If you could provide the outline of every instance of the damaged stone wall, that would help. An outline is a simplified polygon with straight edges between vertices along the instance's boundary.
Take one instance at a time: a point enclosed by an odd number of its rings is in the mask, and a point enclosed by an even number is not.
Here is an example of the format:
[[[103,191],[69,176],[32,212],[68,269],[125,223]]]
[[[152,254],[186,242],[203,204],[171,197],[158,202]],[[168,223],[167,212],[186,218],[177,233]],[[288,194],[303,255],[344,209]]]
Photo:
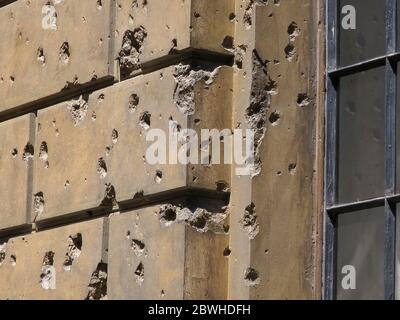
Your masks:
[[[317,158],[318,76],[315,66],[317,59],[318,10],[312,1],[276,0],[86,0],[18,0],[13,2],[0,0],[0,29],[5,30],[0,46],[0,196],[2,207],[0,215],[0,299],[191,299],[310,298],[319,296],[318,273],[318,211],[316,169]],[[254,163],[247,163],[251,176],[236,176],[236,165],[224,164],[225,156],[221,150],[222,164],[150,164],[145,158],[150,144],[146,138],[151,128],[179,134],[179,147],[187,142],[186,129],[191,129],[199,135],[202,129],[216,129],[222,132],[219,141],[197,141],[199,151],[223,140],[235,130],[249,128],[255,131]]]

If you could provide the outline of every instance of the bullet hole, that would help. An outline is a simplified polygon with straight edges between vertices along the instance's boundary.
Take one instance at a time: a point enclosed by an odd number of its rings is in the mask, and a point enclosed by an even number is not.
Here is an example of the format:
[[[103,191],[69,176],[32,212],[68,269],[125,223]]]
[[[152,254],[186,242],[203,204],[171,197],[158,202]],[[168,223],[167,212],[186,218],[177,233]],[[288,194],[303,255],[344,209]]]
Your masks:
[[[17,265],[17,259],[16,255],[11,255],[10,258],[10,264],[13,268],[14,267]]]
[[[245,24],[246,29],[250,29],[252,25],[253,13],[254,7],[257,5],[266,5],[268,2],[268,0],[247,0],[247,5],[245,9],[243,20],[244,26]]]
[[[39,63],[43,66],[45,65],[46,59],[45,57],[43,48],[39,47],[37,50],[37,59]]]
[[[133,25],[134,23],[134,18],[130,13],[128,19],[129,24]]]
[[[128,108],[131,113],[135,112],[136,109],[140,101],[140,99],[138,95],[136,94],[131,94],[129,98],[128,107]]]
[[[139,257],[143,255],[145,251],[145,244],[141,241],[136,239],[132,239],[131,244],[131,248],[137,257]]]
[[[15,159],[16,158],[18,154],[18,151],[15,147],[11,152],[12,158]]]
[[[180,65],[175,66],[174,74],[173,74],[176,84],[174,95],[174,101],[177,107],[183,114],[188,115],[193,115],[195,111],[195,97],[194,88],[195,84],[203,80],[205,84],[205,88],[208,88],[214,81],[218,73],[220,67],[215,68],[211,71],[198,68],[194,68],[190,65],[178,64]]]
[[[7,245],[7,243],[2,243],[4,244],[0,244],[0,267],[1,267],[6,257]]]
[[[288,27],[287,33],[288,31],[290,41],[294,41],[296,37],[298,37],[300,34],[300,30],[296,22],[292,22]]]
[[[68,189],[69,185],[70,187],[70,182],[71,181],[67,180],[64,185],[64,189]]]
[[[247,271],[246,269],[245,274],[244,279],[247,286],[255,286],[260,284],[260,280],[258,272],[255,269],[251,268],[247,268]]]
[[[304,93],[300,93],[302,94],[298,94],[297,103],[298,106],[301,107],[305,107],[311,104],[311,99]]]
[[[234,14],[233,12],[229,14],[229,20],[232,22],[234,22],[236,17],[235,12]]]
[[[88,293],[86,299],[87,300],[100,300],[105,298],[107,294],[107,276],[108,278],[107,269],[108,267],[106,263],[100,262],[97,267],[95,271],[92,274],[89,282],[88,289]]]
[[[103,206],[107,206],[107,207],[111,206],[112,207],[116,205],[117,205],[116,196],[116,192],[114,186],[110,183],[106,183],[105,186],[106,188],[104,197],[101,204]]]
[[[216,184],[216,190],[220,192],[230,192],[230,188],[228,183],[224,181],[217,181]]]
[[[169,205],[165,205],[160,208],[160,210],[159,215],[161,224],[165,226],[169,226],[174,222],[176,221],[177,217],[177,211],[176,213],[177,208],[175,206]]]
[[[107,175],[107,166],[105,160],[103,158],[99,158],[98,161],[97,168],[97,172],[100,176],[101,179],[105,179],[105,178]]]
[[[126,234],[126,239],[129,240],[131,235],[131,232],[128,230]]]
[[[280,0],[274,0],[274,5],[279,6],[280,4]]]
[[[68,246],[66,255],[65,260],[63,264],[63,269],[68,272],[71,271],[71,268],[74,261],[76,259],[80,256],[82,247],[82,235],[79,233],[74,236],[70,236],[67,240]]]
[[[199,125],[201,122],[201,120],[199,119],[194,119],[194,123],[195,125]]]
[[[87,99],[80,95],[79,99],[75,100],[70,100],[72,101],[67,102],[67,108],[71,113],[72,120],[75,127],[80,125],[80,123],[84,120],[87,115],[88,109],[88,104]]]
[[[259,233],[259,225],[254,203],[251,203],[250,205],[245,208],[245,211],[239,223],[243,231],[245,231],[248,235],[251,240],[255,239],[255,238]]]
[[[97,120],[97,116],[95,112],[93,110],[91,117],[91,118],[93,122]]]
[[[125,32],[123,37],[121,49],[119,53],[120,71],[123,78],[130,76],[133,71],[140,69],[141,65],[140,60],[140,56],[144,48],[143,44],[147,37],[147,33],[146,29],[142,26],[140,26],[133,31],[129,30]]]
[[[151,115],[147,110],[140,115],[139,122],[139,124],[143,129],[148,130],[150,128],[151,122]]]
[[[97,9],[100,10],[102,9],[102,0],[97,0]]]
[[[295,175],[297,171],[297,164],[293,163],[288,166],[288,170],[291,175]]]
[[[141,190],[137,192],[136,192],[134,196],[133,195],[133,199],[137,200],[139,199],[143,199],[144,197],[144,192],[145,191]]]
[[[118,140],[119,135],[117,130],[115,129],[113,129],[112,134],[112,143],[115,144],[119,141]]]
[[[234,54],[234,63],[237,68],[242,69],[243,65],[243,61],[248,47],[245,45],[238,45],[240,46],[235,47],[233,52]]]
[[[278,93],[278,87],[276,82],[270,78],[269,78],[266,89],[267,89],[267,93],[270,95],[277,95]]]
[[[98,97],[98,102],[101,103],[104,101],[105,97],[105,95],[104,94],[100,94]]]
[[[139,7],[138,0],[132,0],[131,8],[138,8]]]
[[[226,36],[223,41],[222,44],[222,46],[226,49],[230,49],[231,51],[234,47],[234,38],[231,36]]]
[[[170,204],[160,206],[159,215],[159,219],[162,226],[166,227],[170,226],[175,223],[184,223],[195,229],[197,231],[201,233],[205,233],[209,231],[218,234],[226,234],[227,227],[223,224],[228,216],[227,211],[227,207],[221,208],[221,212],[214,213],[206,210],[202,208],[198,208],[194,211],[188,208],[184,208],[175,206]]]
[[[290,62],[292,62],[297,52],[297,51],[294,45],[290,43],[284,49],[286,59]]]
[[[148,5],[148,1],[147,0],[143,0],[142,3],[142,7],[144,8]]]
[[[270,122],[272,126],[277,126],[279,123],[281,118],[279,113],[276,111],[275,111],[271,113],[269,118],[269,122]]]
[[[14,76],[10,76],[9,80],[10,78],[10,84],[13,85],[15,81],[15,77]]]
[[[165,296],[165,291],[163,290],[162,289],[160,294],[161,298],[164,298]]]
[[[228,247],[224,249],[223,254],[224,257],[229,257],[231,254],[231,249]]]
[[[195,12],[194,13],[194,17],[196,18],[200,18],[201,15],[199,14],[201,13]]]
[[[172,41],[172,45],[170,50],[169,53],[170,54],[174,54],[178,52],[177,45],[178,47],[178,43],[176,38],[175,37]]]
[[[163,181],[162,180],[163,175],[162,171],[158,170],[156,172],[155,178],[155,182],[159,184]]]
[[[40,146],[39,155],[39,159],[46,163],[48,159],[48,147],[46,142],[42,142]]]
[[[144,280],[144,267],[142,262],[140,262],[134,273],[134,276],[137,284],[141,286],[143,284]]]
[[[41,287],[45,290],[55,290],[56,288],[56,271],[54,265],[54,252],[50,251],[45,253],[45,255],[43,260],[41,273],[40,276],[40,283]]]
[[[64,64],[66,64],[69,62],[70,56],[70,49],[69,44],[68,42],[64,42],[61,46],[59,50],[59,61]]]
[[[255,131],[254,142],[255,152],[253,156],[253,162],[246,164],[250,172],[252,177],[259,175],[262,167],[261,159],[259,155],[260,147],[265,136],[266,130],[267,115],[269,108],[270,100],[270,96],[268,93],[268,86],[264,85],[269,81],[266,64],[260,57],[255,49],[253,52],[252,82],[251,87],[251,94],[250,105],[246,110],[246,119],[250,126]]]
[[[37,221],[35,220],[40,217],[44,211],[45,202],[44,200],[44,196],[43,192],[40,192],[34,195],[33,208],[35,215],[35,219],[33,220]]]
[[[28,142],[24,148],[24,151],[22,157],[23,161],[28,162],[29,160],[29,159],[33,158],[34,154],[34,149],[33,145]]]

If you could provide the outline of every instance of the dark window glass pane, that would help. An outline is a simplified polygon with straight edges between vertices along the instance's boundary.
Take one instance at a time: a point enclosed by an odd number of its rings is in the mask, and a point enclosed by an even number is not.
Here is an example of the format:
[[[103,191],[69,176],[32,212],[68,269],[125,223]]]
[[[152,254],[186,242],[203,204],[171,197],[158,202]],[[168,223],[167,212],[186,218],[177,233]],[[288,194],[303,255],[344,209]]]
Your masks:
[[[339,86],[338,145],[338,182],[337,199],[339,203],[348,203],[384,195],[384,176],[385,110],[385,87],[384,83],[385,75],[385,66],[340,78]]]
[[[399,194],[400,192],[400,78],[398,75],[397,80],[397,95],[396,116],[396,142],[397,146],[396,157],[396,189]],[[400,70],[400,63],[397,63],[397,74],[399,74]],[[398,4],[400,7],[400,0]],[[399,23],[400,25],[400,20]]]
[[[337,299],[384,299],[384,208],[373,208],[351,213],[341,214],[338,218],[337,284]]]
[[[340,48],[339,51],[339,61],[341,66],[352,64],[386,54],[385,7],[385,0],[339,0],[339,20],[338,24]],[[356,19],[355,29],[344,29],[343,24],[346,20],[347,14],[342,14],[342,8],[347,5],[355,7]]]

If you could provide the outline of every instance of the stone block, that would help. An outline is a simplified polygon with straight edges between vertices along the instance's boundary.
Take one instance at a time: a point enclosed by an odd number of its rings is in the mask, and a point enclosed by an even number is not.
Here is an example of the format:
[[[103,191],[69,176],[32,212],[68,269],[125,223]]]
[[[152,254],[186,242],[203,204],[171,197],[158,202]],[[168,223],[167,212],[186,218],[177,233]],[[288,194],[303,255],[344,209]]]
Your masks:
[[[175,67],[170,67],[157,72],[139,76],[85,96],[38,111],[36,147],[33,220],[44,220],[69,213],[96,208],[100,206],[112,207],[117,202],[132,200],[136,196],[156,194],[170,190],[192,186],[217,189],[216,181],[223,180],[229,182],[229,172],[224,165],[204,169],[212,175],[210,179],[202,178],[197,182],[188,182],[188,170],[197,173],[192,167],[182,164],[150,164],[145,160],[146,151],[152,143],[145,140],[150,129],[161,129],[168,136],[170,120],[177,121],[177,128],[189,128],[192,115],[186,114],[177,101],[182,100],[185,107],[191,103],[198,112],[205,115],[201,126],[215,128],[226,125],[230,129],[230,85],[232,76],[230,67],[219,68],[214,78],[215,83],[209,83],[205,89],[205,79],[194,81],[189,74],[177,79]],[[182,96],[176,90],[179,81],[190,85],[182,88]],[[221,110],[225,118],[214,117],[216,109]],[[202,89],[191,87],[192,80]]]
[[[234,29],[234,22],[232,16],[234,9],[234,0],[203,1],[199,0],[173,0],[167,1],[161,0],[145,1],[117,0],[116,27],[115,52],[121,63],[121,76],[126,77],[138,70],[142,64],[177,52],[184,49],[191,48],[210,50],[221,53],[229,53],[225,48],[229,49]]]
[[[103,219],[99,219],[24,236],[10,239],[3,247],[5,255],[0,263],[0,299],[25,300],[47,300],[60,299],[64,300],[71,299],[82,300],[87,298],[90,291],[91,296],[104,297],[104,287],[100,286],[101,282],[96,282],[99,286],[95,288],[92,277],[102,259],[103,249],[102,239],[103,233]]]
[[[32,173],[32,159],[34,151],[34,116],[29,114],[24,116],[0,123],[0,175],[2,179],[0,186],[1,211],[0,216],[0,229],[7,229],[13,227],[21,226],[29,222],[28,211],[28,192],[30,192],[29,183],[30,174]]]
[[[93,80],[103,78],[112,74],[113,58],[110,52],[110,30],[111,20],[110,11],[111,5],[110,0],[96,1],[63,0],[59,1],[24,1],[14,2],[0,9],[0,28],[2,32],[2,39],[0,45],[0,94],[3,98],[0,102],[0,112],[19,106],[29,104],[46,97],[56,94],[73,85],[87,83]]]

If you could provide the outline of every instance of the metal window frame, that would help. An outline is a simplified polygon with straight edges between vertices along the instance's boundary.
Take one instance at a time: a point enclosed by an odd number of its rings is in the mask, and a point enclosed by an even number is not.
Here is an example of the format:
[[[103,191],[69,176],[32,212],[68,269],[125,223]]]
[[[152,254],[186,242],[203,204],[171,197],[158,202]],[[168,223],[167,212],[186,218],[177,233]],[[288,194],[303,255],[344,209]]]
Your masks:
[[[366,208],[379,207],[384,208],[385,222],[384,261],[384,300],[395,300],[395,266],[396,212],[396,204],[400,202],[400,194],[396,192],[396,136],[397,64],[400,60],[400,53],[397,49],[397,4],[397,0],[386,0],[386,55],[344,67],[338,67],[338,31],[340,22],[339,17],[339,0],[328,0],[326,8],[326,31],[327,51],[326,64],[327,68],[326,75],[326,110],[325,114],[326,132],[325,186],[324,245],[324,280],[323,297],[327,300],[336,300],[337,238],[337,215]],[[345,204],[336,205],[337,164],[338,122],[338,80],[345,75],[353,74],[373,68],[378,66],[385,66],[385,185],[385,194],[381,197]]]

